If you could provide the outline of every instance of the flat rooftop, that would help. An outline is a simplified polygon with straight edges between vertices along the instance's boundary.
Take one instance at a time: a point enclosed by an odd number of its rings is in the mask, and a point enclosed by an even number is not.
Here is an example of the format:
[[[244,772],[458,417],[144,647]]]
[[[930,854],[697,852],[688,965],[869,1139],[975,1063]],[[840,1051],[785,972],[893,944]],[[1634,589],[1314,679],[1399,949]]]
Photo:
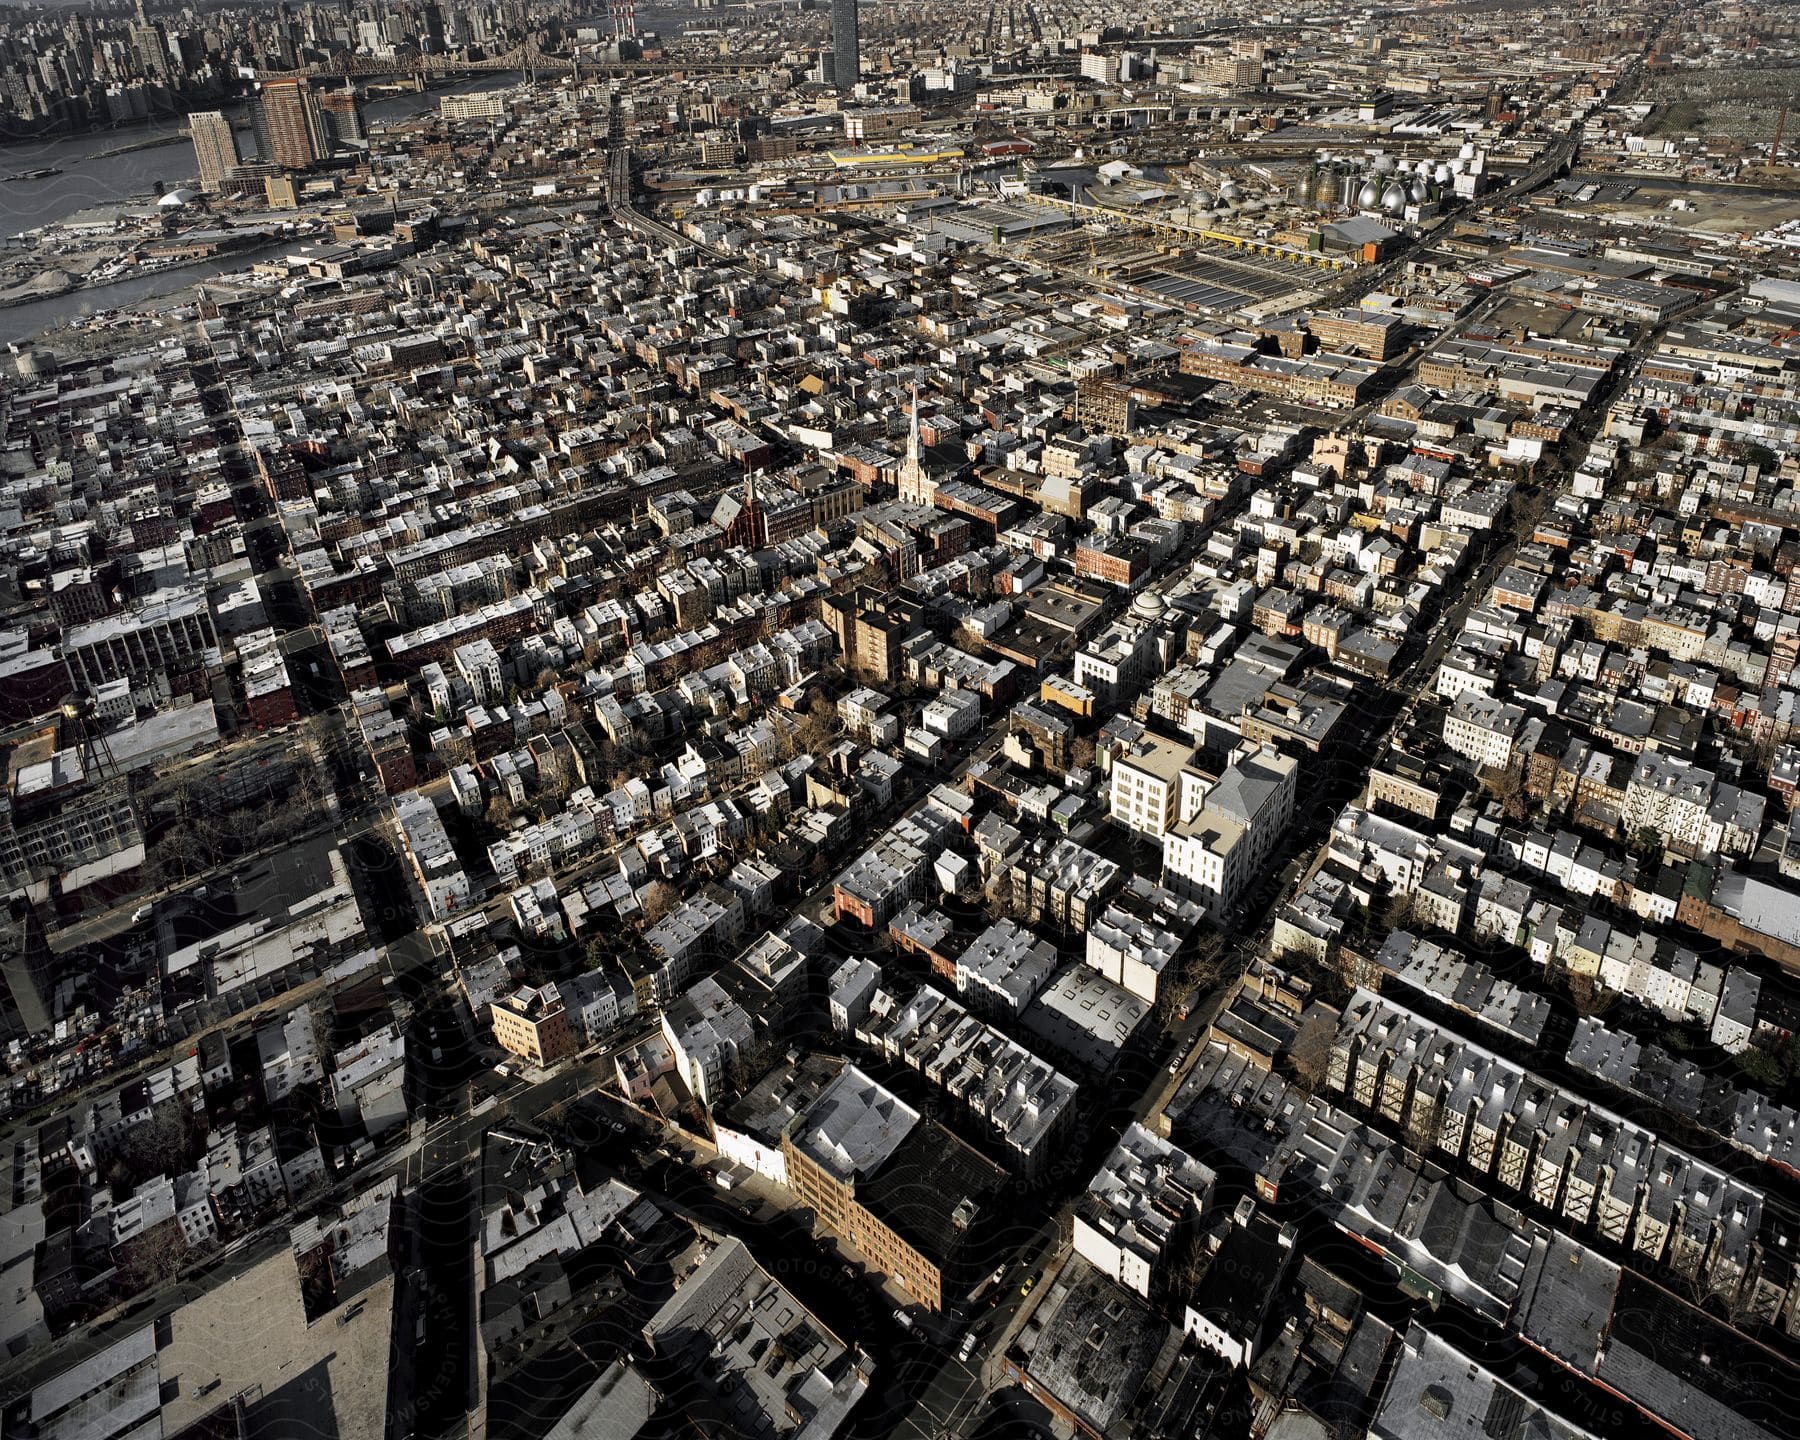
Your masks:
[[[1056,1050],[1100,1072],[1110,1069],[1150,1008],[1148,1003],[1104,978],[1082,962],[1073,962],[1040,991],[1020,1016],[1024,1028]]]
[[[389,1275],[307,1324],[295,1257],[285,1250],[172,1313],[170,1341],[160,1354],[161,1375],[174,1394],[163,1410],[164,1433],[176,1434],[237,1394],[246,1395],[249,1440],[360,1440],[385,1434],[394,1281]],[[223,1383],[206,1395],[196,1397],[195,1390],[218,1379]],[[354,1317],[341,1325],[337,1319],[360,1305]]]
[[[954,1253],[963,1234],[974,1225],[1008,1177],[1002,1169],[934,1122],[914,1126],[879,1172],[858,1184],[857,1200],[917,1250],[940,1266]]]
[[[1541,1407],[1456,1347],[1414,1322],[1407,1334],[1379,1410],[1368,1432],[1379,1440],[1430,1440],[1469,1428],[1491,1436],[1528,1434],[1543,1440],[1595,1440],[1591,1432]]]

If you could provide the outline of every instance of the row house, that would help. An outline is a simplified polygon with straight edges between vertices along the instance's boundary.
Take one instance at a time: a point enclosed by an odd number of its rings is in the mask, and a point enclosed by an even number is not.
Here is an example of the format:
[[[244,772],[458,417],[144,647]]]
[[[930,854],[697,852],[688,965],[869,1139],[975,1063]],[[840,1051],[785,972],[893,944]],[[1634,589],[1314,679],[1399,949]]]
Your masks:
[[[1441,1151],[1507,1193],[1575,1225],[1588,1225],[1621,1250],[1634,1251],[1705,1287],[1734,1296],[1757,1264],[1764,1203],[1761,1193],[1646,1131],[1443,1029],[1397,1003],[1358,989],[1344,1009],[1324,1081],[1347,1105],[1396,1127],[1421,1152]]]

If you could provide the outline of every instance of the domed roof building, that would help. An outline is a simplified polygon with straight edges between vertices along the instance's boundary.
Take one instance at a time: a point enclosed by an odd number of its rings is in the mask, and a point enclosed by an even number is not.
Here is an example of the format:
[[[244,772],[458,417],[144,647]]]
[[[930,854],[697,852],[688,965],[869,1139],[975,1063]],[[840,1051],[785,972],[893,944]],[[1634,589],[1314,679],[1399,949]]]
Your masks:
[[[1167,608],[1167,602],[1163,596],[1152,590],[1141,591],[1132,601],[1130,608],[1134,617],[1147,623],[1154,623],[1161,619]]]

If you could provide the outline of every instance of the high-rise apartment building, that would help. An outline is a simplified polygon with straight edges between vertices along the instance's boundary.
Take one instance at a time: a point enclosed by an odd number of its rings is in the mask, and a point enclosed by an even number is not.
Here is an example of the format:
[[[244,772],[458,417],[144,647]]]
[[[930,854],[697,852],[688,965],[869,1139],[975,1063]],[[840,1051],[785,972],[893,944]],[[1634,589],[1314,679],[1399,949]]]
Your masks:
[[[262,121],[258,138],[268,147],[261,158],[288,169],[309,170],[329,149],[318,101],[307,79],[272,82],[264,86],[259,105]]]
[[[231,120],[220,111],[194,112],[188,117],[190,133],[195,153],[201,190],[209,192],[217,192],[225,175],[238,164],[240,158]]]
[[[352,142],[362,142],[366,137],[362,117],[354,88],[346,84],[345,89],[320,91],[316,97],[325,134],[330,148],[341,148]]]
[[[833,84],[841,91],[851,91],[861,79],[857,0],[833,0],[832,13]]]

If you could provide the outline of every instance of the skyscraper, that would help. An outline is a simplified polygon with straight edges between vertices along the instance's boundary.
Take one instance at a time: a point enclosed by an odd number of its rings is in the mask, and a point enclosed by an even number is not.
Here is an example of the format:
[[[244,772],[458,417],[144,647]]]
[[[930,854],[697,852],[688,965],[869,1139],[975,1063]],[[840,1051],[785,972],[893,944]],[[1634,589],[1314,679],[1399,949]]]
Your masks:
[[[343,148],[350,142],[360,142],[366,138],[361,115],[354,89],[348,82],[343,90],[323,90],[316,97],[325,133],[331,149]]]
[[[306,79],[266,83],[259,102],[262,119],[259,135],[266,142],[266,152],[259,157],[287,169],[306,170],[327,153],[329,148],[317,99]]]
[[[860,61],[857,0],[832,0],[833,83],[839,91],[851,91],[860,80]]]
[[[193,112],[188,118],[191,137],[195,153],[201,190],[209,192],[217,192],[223,178],[240,160],[235,134],[230,119],[219,111]]]

